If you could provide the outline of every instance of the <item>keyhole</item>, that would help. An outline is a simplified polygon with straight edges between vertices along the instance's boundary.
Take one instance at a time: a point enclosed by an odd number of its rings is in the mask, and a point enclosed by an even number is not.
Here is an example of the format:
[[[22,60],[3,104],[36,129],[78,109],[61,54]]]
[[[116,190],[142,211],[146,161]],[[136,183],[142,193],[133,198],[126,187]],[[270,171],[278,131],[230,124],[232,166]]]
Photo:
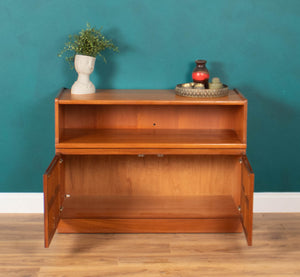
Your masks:
[[[153,126],[156,126],[156,123],[153,123]]]

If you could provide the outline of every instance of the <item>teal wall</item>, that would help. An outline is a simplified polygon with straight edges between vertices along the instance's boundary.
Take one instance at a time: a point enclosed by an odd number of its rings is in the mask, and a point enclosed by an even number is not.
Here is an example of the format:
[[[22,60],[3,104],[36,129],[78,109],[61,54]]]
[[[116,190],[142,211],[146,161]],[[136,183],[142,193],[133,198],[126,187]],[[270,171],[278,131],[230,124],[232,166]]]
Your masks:
[[[178,83],[190,81],[190,74],[194,66],[193,61],[198,58],[208,59],[208,68],[213,76],[219,76],[231,87],[239,88],[249,101],[248,126],[248,155],[256,174],[256,191],[300,191],[300,123],[300,0],[141,0],[25,0],[0,0],[0,51],[1,59],[0,74],[1,100],[0,113],[1,123],[0,192],[42,192],[42,174],[54,155],[54,98],[61,87],[70,87],[76,77],[75,72],[70,71],[64,60],[57,58],[57,53],[62,47],[68,34],[78,32],[88,21],[93,25],[104,27],[104,33],[115,41],[119,45],[120,54],[107,55],[108,65],[98,59],[92,79],[97,88],[134,88],[171,89]]]

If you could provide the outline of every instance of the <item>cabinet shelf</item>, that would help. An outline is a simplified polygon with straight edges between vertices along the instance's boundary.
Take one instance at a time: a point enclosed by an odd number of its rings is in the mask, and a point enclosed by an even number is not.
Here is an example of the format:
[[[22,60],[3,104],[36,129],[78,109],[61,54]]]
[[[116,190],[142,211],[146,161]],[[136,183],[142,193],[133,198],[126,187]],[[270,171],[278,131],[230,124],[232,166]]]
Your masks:
[[[63,89],[56,100],[59,104],[68,105],[87,105],[85,104],[94,105],[165,105],[245,105],[246,99],[236,90],[229,90],[228,96],[216,98],[195,98],[179,96],[175,94],[174,90],[161,90],[139,89],[97,89],[96,93],[92,94],[83,94],[81,95],[71,94],[70,89]]]
[[[180,129],[182,130],[168,129],[114,129],[65,129],[63,131],[61,140],[56,146],[56,148],[105,148],[103,149],[112,148],[190,148],[246,148],[246,144],[242,143],[242,142],[237,134],[234,130],[202,130]]]
[[[61,217],[63,219],[90,218],[130,219],[136,219],[140,218],[149,219],[153,218],[164,219],[193,219],[208,218],[212,219],[223,218],[239,218],[240,214],[231,195],[221,195],[217,196],[72,196],[64,201],[64,208]]]

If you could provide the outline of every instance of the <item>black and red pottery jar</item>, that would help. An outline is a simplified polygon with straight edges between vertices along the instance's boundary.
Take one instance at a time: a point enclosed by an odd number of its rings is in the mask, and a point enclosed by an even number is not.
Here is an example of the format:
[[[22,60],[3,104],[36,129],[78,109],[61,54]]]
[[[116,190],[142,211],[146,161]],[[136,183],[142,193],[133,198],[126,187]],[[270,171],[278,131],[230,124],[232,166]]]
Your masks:
[[[195,61],[196,65],[195,69],[194,69],[192,74],[192,78],[195,83],[201,83],[205,86],[206,90],[208,88],[209,74],[209,73],[206,67],[206,60],[197,60]]]

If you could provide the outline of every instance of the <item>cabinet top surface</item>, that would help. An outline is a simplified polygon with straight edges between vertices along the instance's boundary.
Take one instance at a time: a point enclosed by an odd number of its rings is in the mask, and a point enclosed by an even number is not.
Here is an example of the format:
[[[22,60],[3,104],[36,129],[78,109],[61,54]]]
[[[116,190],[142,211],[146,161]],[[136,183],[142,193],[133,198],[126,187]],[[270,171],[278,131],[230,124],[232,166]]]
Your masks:
[[[228,96],[216,98],[197,98],[178,96],[174,90],[162,90],[140,89],[141,90],[133,89],[98,89],[95,94],[77,95],[71,94],[70,89],[63,89],[55,100],[60,104],[91,104],[124,105],[200,105],[244,105],[247,101],[239,91],[235,90],[230,90]]]

